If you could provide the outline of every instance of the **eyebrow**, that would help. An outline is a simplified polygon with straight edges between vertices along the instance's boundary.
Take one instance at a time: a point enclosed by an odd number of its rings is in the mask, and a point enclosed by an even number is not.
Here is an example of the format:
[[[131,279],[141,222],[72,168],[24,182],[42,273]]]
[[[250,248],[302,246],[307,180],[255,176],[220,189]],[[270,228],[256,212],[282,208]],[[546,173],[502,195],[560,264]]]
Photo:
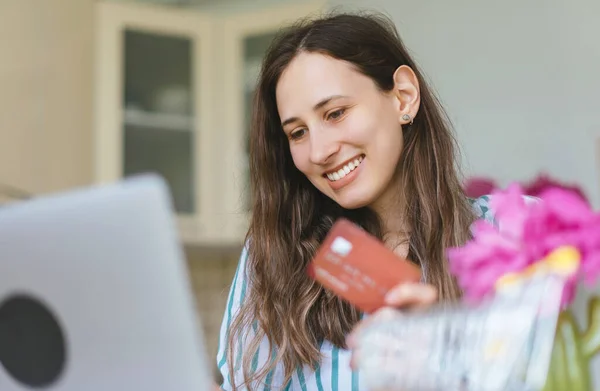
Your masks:
[[[314,112],[315,111],[321,108],[332,101],[335,100],[343,98],[347,98],[347,96],[341,95],[333,95],[328,97],[327,97],[318,102],[313,108]],[[299,119],[298,117],[290,117],[281,123],[281,126],[284,127],[289,124],[300,120]]]

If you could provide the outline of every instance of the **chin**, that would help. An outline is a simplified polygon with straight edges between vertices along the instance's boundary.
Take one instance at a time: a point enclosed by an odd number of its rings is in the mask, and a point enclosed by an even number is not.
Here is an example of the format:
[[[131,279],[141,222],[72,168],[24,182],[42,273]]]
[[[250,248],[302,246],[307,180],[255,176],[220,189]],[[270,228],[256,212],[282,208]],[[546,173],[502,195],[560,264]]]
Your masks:
[[[337,192],[332,191],[328,184],[318,184],[322,186],[316,186],[322,193],[326,195],[343,208],[346,209],[357,209],[371,205],[376,198],[375,192],[365,191],[365,186],[355,187],[349,187]]]
[[[342,207],[346,209],[357,209],[368,206],[373,202],[369,197],[359,196],[341,195],[332,199]]]
[[[349,210],[357,209],[368,206],[369,205],[368,203],[358,202],[336,202],[343,208]]]

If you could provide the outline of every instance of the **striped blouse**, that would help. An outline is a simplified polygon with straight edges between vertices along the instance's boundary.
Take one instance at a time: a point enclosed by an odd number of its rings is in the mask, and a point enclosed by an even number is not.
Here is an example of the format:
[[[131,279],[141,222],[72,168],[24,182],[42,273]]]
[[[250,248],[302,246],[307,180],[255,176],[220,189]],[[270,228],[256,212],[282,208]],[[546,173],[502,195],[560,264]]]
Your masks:
[[[284,379],[283,364],[279,364],[273,371],[269,373],[261,384],[253,384],[250,390],[321,391],[336,391],[340,390],[359,391],[366,391],[365,387],[361,382],[360,373],[351,370],[349,364],[351,352],[337,347],[328,341],[324,341],[319,348],[322,356],[319,367],[315,370],[308,367],[297,368],[290,381],[286,384],[282,384]],[[245,297],[247,286],[247,280],[245,276],[245,267],[248,254],[244,248],[239,263],[229,294],[220,333],[219,349],[217,356],[217,363],[224,380],[221,388],[226,391],[232,389],[231,381],[233,376],[237,384],[241,384],[243,380],[241,358],[244,347],[241,341],[235,350],[235,373],[229,374],[227,360],[227,340],[230,324]],[[493,214],[489,207],[489,198],[484,196],[471,201],[473,208],[478,218],[493,221]],[[251,368],[261,368],[269,356],[269,345],[265,336],[251,364]]]

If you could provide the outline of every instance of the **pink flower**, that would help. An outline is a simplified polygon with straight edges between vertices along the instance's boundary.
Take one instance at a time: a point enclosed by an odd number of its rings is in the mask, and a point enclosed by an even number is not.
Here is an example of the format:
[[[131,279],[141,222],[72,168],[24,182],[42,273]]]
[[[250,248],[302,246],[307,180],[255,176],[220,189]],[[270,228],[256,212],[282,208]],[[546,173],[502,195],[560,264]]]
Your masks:
[[[485,178],[481,178],[476,177],[474,178],[468,179],[464,185],[464,192],[468,197],[477,198],[481,196],[490,194],[498,187],[493,179]]]
[[[582,256],[579,273],[567,286],[563,298],[563,304],[568,304],[572,299],[576,283],[582,278],[586,284],[593,284],[600,275],[600,215],[594,213],[587,203],[575,192],[559,188],[550,188],[540,193],[541,202],[526,202],[519,184],[513,184],[504,191],[497,192],[492,195],[490,206],[495,213],[498,228],[483,220],[475,222],[473,226],[473,239],[460,247],[448,249],[451,272],[456,276],[465,294],[466,300],[478,300],[491,293],[498,278],[509,272],[520,272],[528,266],[538,261],[560,246],[569,245],[577,247]]]

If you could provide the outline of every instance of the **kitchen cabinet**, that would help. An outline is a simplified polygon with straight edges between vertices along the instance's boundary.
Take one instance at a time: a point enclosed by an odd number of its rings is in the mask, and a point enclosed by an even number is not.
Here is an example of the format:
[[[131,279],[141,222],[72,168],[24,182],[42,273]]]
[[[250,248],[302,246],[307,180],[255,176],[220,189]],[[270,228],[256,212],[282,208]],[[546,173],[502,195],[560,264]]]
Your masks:
[[[286,23],[323,9],[323,3],[286,4],[237,13],[209,12],[193,9],[98,1],[96,5],[95,60],[95,180],[102,183],[149,171],[161,174],[169,184],[182,241],[191,245],[237,245],[242,242],[248,225],[249,211],[247,145],[251,100],[262,57],[278,29]]]

